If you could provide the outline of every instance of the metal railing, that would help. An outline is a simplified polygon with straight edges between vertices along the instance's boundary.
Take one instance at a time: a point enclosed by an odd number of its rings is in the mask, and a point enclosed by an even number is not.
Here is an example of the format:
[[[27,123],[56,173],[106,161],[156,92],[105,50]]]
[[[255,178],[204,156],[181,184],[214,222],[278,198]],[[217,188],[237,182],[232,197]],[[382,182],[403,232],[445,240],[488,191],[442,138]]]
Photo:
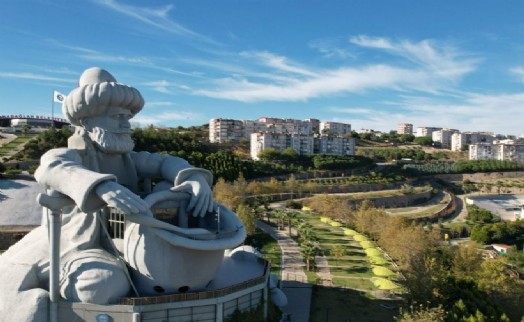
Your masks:
[[[121,298],[119,304],[124,305],[143,305],[160,304],[165,303],[186,301],[208,299],[221,297],[258,285],[265,283],[268,277],[269,271],[269,262],[261,258],[256,259],[259,263],[264,265],[263,275],[246,281],[244,282],[227,287],[211,291],[196,292],[188,293],[166,295],[150,297],[135,297]]]

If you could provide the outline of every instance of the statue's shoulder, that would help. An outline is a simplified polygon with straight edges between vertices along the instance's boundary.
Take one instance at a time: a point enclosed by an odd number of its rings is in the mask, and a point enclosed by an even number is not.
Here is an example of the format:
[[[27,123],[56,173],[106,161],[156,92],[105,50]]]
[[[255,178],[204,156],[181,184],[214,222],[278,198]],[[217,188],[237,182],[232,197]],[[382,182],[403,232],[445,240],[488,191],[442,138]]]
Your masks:
[[[61,148],[56,148],[49,150],[42,156],[41,160],[63,158],[73,160],[81,160],[81,151],[80,151],[66,147],[59,147]]]

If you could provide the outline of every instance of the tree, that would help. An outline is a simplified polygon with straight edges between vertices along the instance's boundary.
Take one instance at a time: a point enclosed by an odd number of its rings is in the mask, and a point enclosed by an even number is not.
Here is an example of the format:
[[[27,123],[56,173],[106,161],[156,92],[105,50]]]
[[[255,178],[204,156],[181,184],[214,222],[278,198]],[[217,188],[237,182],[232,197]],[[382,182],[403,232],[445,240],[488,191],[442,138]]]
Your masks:
[[[352,130],[351,133],[350,137],[352,137],[356,139],[359,139],[360,137],[359,133],[355,132],[357,131]]]
[[[223,178],[219,178],[213,188],[214,198],[220,203],[230,209],[234,211],[241,201],[234,188],[231,184],[227,183]]]
[[[283,214],[284,218],[287,222],[288,230],[288,234],[291,238],[292,234],[292,223],[297,217],[297,213],[294,211],[284,211]]]
[[[319,249],[315,242],[309,241],[305,241],[300,244],[301,252],[303,258],[306,263],[306,270],[310,272],[311,265],[311,261],[315,262],[314,261],[315,257],[319,252]]]
[[[243,223],[246,230],[247,235],[250,236],[254,235],[256,228],[256,220],[254,211],[251,208],[244,204],[240,204],[236,209],[236,213]]]
[[[415,138],[416,137],[412,134],[403,134],[399,135],[398,139],[400,143],[413,142]]]
[[[433,141],[431,137],[429,136],[421,136],[414,138],[413,142],[416,144],[424,146],[431,146],[433,143]]]
[[[463,244],[458,246],[455,250],[453,254],[452,265],[452,270],[454,274],[458,277],[463,279],[474,280],[478,271],[479,267],[483,261],[481,252],[478,249],[476,244],[469,244],[465,245]]]
[[[22,130],[25,136],[26,134],[27,136],[27,134],[31,129],[32,128],[31,125],[27,124],[24,124],[22,128]]]
[[[415,307],[411,306],[409,310],[401,310],[400,316],[396,317],[394,321],[401,322],[444,322],[446,317],[446,312],[442,306],[434,307],[425,307],[423,306]]]
[[[285,211],[281,209],[277,209],[277,210],[272,211],[272,216],[276,219],[277,219],[278,224],[277,225],[279,230],[284,228],[284,222],[286,218],[286,216]]]
[[[316,237],[314,233],[314,228],[311,224],[307,223],[303,223],[299,225],[297,229],[299,234],[300,241],[301,243],[306,242],[311,242],[316,240]]]
[[[504,258],[499,258],[493,259],[486,260],[481,263],[480,270],[478,273],[478,285],[480,289],[490,294],[501,296],[506,296],[509,294],[513,294],[522,292],[522,286],[519,280],[511,276]]]
[[[336,260],[337,266],[338,264],[338,260],[344,256],[346,255],[346,250],[344,246],[340,244],[335,244],[331,249],[330,253]]]
[[[288,161],[293,161],[297,159],[299,155],[298,154],[293,148],[289,147],[288,147],[281,152],[281,156],[284,157],[282,158]]]
[[[286,182],[285,181],[286,187],[291,193],[297,192],[300,192],[301,188],[301,186],[298,181],[292,173]]]
[[[262,160],[269,161],[273,161],[280,160],[282,157],[281,153],[277,150],[273,148],[266,148],[258,153],[258,158]]]
[[[382,229],[383,222],[384,222],[387,215],[383,209],[374,207],[371,201],[367,200],[361,203],[357,211],[353,213],[353,222],[358,231],[369,234],[375,241],[378,237],[378,235]]]

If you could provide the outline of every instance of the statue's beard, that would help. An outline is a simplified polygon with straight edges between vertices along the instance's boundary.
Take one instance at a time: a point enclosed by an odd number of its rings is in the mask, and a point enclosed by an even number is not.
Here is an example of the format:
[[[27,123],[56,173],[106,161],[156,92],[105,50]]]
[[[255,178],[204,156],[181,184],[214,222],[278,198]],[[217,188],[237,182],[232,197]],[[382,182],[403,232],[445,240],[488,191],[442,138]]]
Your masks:
[[[100,150],[105,153],[118,154],[127,153],[132,151],[134,147],[134,143],[129,133],[117,133],[111,132],[99,127],[95,127],[90,131],[88,132],[89,136],[96,146]]]

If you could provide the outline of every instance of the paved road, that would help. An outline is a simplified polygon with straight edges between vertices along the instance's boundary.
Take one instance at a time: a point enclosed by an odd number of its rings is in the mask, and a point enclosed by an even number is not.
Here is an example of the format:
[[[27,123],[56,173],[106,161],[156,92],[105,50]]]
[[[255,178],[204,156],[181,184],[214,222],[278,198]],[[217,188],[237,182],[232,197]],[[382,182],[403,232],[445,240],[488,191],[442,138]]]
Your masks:
[[[281,271],[282,291],[286,294],[288,301],[288,305],[283,308],[284,313],[290,314],[291,321],[296,322],[309,322],[309,316],[312,293],[312,286],[307,283],[307,279],[304,271],[305,265],[303,262],[298,244],[291,238],[287,235],[287,231],[280,231],[269,225],[258,220],[257,227],[269,234],[277,241],[282,251]]]
[[[42,207],[36,202],[36,195],[44,190],[33,180],[28,180],[18,179],[14,180],[0,179],[0,226],[21,225],[40,225],[41,221]]]

